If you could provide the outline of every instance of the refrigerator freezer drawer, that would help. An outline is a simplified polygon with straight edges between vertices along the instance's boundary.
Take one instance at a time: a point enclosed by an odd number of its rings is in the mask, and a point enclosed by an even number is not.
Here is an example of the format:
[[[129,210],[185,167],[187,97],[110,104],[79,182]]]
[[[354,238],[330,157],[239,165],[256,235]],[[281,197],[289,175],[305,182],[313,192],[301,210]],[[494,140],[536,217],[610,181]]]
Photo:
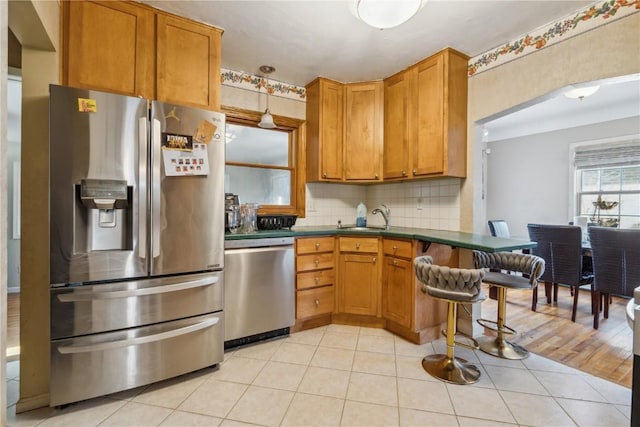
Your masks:
[[[224,316],[221,312],[150,326],[77,338],[51,341],[50,406],[56,406],[112,393],[148,384],[190,372],[222,362],[223,356]]]
[[[206,273],[93,285],[51,289],[51,340],[129,328],[189,317],[222,310],[224,306],[224,272],[219,271]]]

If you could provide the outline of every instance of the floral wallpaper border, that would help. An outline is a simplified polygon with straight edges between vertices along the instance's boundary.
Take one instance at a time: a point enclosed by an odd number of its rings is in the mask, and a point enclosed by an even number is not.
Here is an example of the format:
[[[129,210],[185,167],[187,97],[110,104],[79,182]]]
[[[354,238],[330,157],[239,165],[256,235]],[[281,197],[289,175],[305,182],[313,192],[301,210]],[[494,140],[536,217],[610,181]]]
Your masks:
[[[299,101],[306,101],[306,90],[305,88],[273,80],[266,79],[266,78],[223,68],[221,71],[221,84],[253,91],[265,91],[274,96],[278,96]]]
[[[574,15],[569,15],[555,23],[547,24],[515,40],[470,59],[468,66],[468,73],[469,77],[520,57],[579,34],[585,32],[612,21],[640,11],[640,0],[604,0],[596,3],[579,11]]]

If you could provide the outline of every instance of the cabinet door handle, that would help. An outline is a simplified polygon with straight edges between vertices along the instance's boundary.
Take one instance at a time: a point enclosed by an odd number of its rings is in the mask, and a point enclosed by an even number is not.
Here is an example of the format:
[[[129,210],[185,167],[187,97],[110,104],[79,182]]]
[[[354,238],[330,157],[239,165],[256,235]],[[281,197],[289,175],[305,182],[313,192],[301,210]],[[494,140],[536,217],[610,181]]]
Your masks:
[[[402,170],[402,176],[406,176],[407,175],[406,170]]]
[[[359,251],[360,247],[360,243],[358,243],[360,242],[356,243],[356,249],[358,249]]]
[[[316,258],[314,261],[315,265],[318,266],[320,261],[320,260]]]
[[[315,248],[318,249],[320,248],[320,243],[315,243]]]
[[[320,277],[316,276],[315,279],[316,284],[318,284],[320,280]]]
[[[379,175],[377,174],[375,174],[375,178],[376,180],[379,179]]]
[[[325,171],[322,175],[323,178],[327,178],[327,175]]]
[[[413,175],[417,175],[417,170],[415,169],[412,170]]]
[[[377,261],[377,258],[376,257],[372,257],[372,262],[374,265]]]
[[[320,303],[319,299],[316,299],[315,302],[316,307],[318,307]]]
[[[396,266],[398,265],[397,259],[396,261],[395,258],[392,262],[393,265]]]

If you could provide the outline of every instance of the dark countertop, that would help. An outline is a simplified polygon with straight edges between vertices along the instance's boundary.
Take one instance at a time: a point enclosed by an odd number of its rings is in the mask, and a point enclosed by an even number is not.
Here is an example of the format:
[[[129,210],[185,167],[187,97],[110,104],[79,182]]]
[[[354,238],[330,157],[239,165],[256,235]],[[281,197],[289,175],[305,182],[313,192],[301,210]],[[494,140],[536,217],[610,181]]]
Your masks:
[[[232,240],[274,237],[299,237],[325,235],[368,235],[411,239],[449,245],[455,247],[491,252],[508,251],[535,247],[537,243],[524,240],[508,239],[499,238],[486,235],[461,232],[430,229],[401,227],[392,227],[388,230],[373,228],[362,230],[349,229],[348,226],[339,230],[334,226],[305,226],[299,227],[295,226],[290,230],[260,230],[256,233],[243,234],[239,233],[235,234],[225,233],[225,240]]]

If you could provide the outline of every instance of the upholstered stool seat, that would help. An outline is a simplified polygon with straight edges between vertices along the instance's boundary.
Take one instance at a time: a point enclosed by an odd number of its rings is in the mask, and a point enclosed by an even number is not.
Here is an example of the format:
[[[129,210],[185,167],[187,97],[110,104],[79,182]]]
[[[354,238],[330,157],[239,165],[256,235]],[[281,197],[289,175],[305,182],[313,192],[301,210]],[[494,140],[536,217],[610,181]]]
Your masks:
[[[470,304],[481,301],[486,298],[482,290],[482,282],[485,272],[481,269],[461,269],[435,265],[431,257],[425,256],[413,259],[416,276],[423,284],[422,291],[432,297],[443,300],[448,302],[448,314],[446,338],[447,353],[430,355],[423,358],[422,363],[423,368],[431,375],[444,381],[457,384],[468,384],[475,383],[480,378],[480,372],[477,367],[454,355],[457,311],[457,304],[462,303]]]
[[[510,335],[516,334],[515,330],[506,325],[506,289],[537,289],[538,280],[544,271],[545,264],[543,259],[534,255],[505,252],[490,253],[478,251],[474,251],[474,266],[479,269],[489,269],[494,271],[485,272],[484,282],[498,289],[498,301],[497,320],[479,319],[478,323],[484,327],[496,332],[497,336],[486,336],[478,338],[480,350],[489,354],[506,359],[524,359],[530,354],[524,347],[508,341],[504,338],[505,334]],[[511,271],[510,275],[500,271]],[[515,273],[522,273],[522,275],[514,274]]]

